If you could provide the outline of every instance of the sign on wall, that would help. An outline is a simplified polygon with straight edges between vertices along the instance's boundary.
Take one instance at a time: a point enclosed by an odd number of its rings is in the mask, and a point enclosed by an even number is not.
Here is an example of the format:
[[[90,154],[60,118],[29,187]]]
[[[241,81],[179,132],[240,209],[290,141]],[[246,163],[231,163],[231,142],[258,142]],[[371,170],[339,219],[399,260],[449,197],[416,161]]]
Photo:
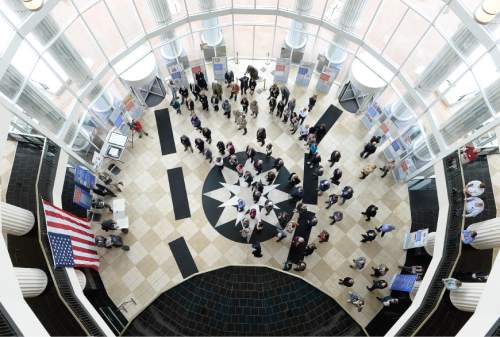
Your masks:
[[[308,62],[302,62],[299,67],[297,71],[296,84],[302,86],[306,87],[309,85],[312,75],[314,67],[314,63]]]
[[[225,57],[213,57],[212,60],[214,79],[217,81],[224,81],[224,76],[227,69],[227,58]]]
[[[276,60],[276,64],[274,72],[274,82],[286,84],[288,80],[289,73],[290,67],[290,60],[286,58],[279,58]]]

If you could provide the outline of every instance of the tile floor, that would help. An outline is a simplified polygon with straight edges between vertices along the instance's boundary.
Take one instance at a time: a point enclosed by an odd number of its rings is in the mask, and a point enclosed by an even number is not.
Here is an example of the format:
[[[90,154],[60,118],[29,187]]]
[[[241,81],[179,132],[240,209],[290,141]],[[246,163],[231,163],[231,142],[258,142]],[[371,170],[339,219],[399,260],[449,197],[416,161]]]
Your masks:
[[[127,306],[127,317],[132,318],[159,294],[183,280],[168,246],[169,242],[181,236],[185,238],[200,272],[229,265],[265,265],[281,269],[289,250],[291,235],[280,243],[270,240],[263,243],[263,257],[259,259],[252,257],[250,246],[234,242],[223,237],[208,223],[202,208],[202,184],[211,167],[200,155],[184,152],[181,144],[177,143],[177,153],[162,158],[153,111],[147,111],[143,118],[143,125],[150,135],[134,142],[134,148],[125,152],[120,179],[126,184],[123,195],[128,201],[128,215],[131,221],[131,229],[125,240],[131,247],[129,253],[118,250],[102,251],[101,275],[111,297],[117,305],[133,296],[138,305]],[[355,189],[355,197],[342,206],[332,207],[328,213],[322,207],[328,194],[319,198],[319,225],[313,228],[311,240],[315,240],[321,229],[330,231],[330,242],[321,244],[314,254],[306,258],[307,270],[300,273],[294,272],[336,299],[364,327],[381,308],[375,296],[387,294],[388,290],[369,293],[364,286],[371,284],[370,267],[379,263],[386,263],[391,270],[386,277],[389,281],[397,269],[397,264],[404,261],[405,253],[401,249],[402,238],[410,226],[410,214],[406,184],[396,184],[391,177],[380,179],[377,172],[363,181],[358,179],[360,168],[369,163],[382,163],[381,157],[374,155],[362,163],[359,156],[363,143],[370,137],[357,116],[344,112],[319,147],[325,161],[334,148],[342,151],[340,165],[344,173],[341,186],[349,184]],[[288,170],[303,174],[303,157],[304,147],[282,122],[268,114],[267,91],[256,96],[261,110],[257,119],[249,118],[248,133],[245,137],[236,128],[233,117],[229,120],[219,112],[198,112],[201,122],[212,130],[212,153],[217,153],[215,145],[218,140],[231,141],[242,151],[249,143],[260,149],[254,136],[258,127],[266,127],[269,142],[274,144],[273,156],[283,158]],[[166,173],[167,169],[182,166],[186,183],[192,218],[175,221]],[[338,278],[349,275],[356,279],[353,289],[366,297],[366,308],[360,313],[346,303],[347,289],[337,285]],[[383,222],[395,224],[399,229],[369,244],[360,244],[360,235],[369,227]],[[188,112],[184,110],[182,115],[171,114],[176,142],[183,133],[190,136],[192,140],[200,134],[191,127]],[[329,95],[320,95],[317,105],[305,121],[312,126],[331,103],[335,104],[335,87]],[[305,106],[313,91],[291,85],[292,97],[297,97],[297,109]],[[361,272],[354,272],[349,267],[350,259],[363,255],[367,257],[367,267]],[[380,208],[377,217],[368,224],[360,214],[372,202]],[[335,208],[344,211],[344,220],[333,227],[329,226],[328,217]],[[243,72],[247,64],[240,64],[231,68],[239,75]],[[261,76],[267,77],[266,89],[270,82],[270,66]],[[289,82],[296,76],[292,69]],[[325,175],[330,175],[331,169],[327,167]],[[313,76],[311,87],[317,82]]]

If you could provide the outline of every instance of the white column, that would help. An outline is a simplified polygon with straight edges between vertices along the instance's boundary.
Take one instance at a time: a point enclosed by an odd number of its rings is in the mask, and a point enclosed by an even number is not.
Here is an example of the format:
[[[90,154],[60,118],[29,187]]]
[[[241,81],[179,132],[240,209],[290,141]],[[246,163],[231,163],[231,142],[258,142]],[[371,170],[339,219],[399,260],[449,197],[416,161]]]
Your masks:
[[[306,23],[302,21],[292,20],[291,26],[289,31],[285,39],[285,42],[288,47],[294,49],[300,49],[304,48],[307,42],[307,34],[302,32],[306,30]],[[307,15],[312,8],[313,4],[313,0],[295,0],[295,11],[300,15]]]
[[[346,0],[339,16],[339,23],[338,25],[341,30],[345,32],[350,33],[354,30],[361,13],[367,1],[365,0]],[[336,45],[342,45],[346,43],[345,39],[341,37],[335,37],[334,42],[337,44],[331,43],[326,54],[327,59],[332,63],[340,65],[346,60],[347,54],[344,49]]]
[[[172,20],[172,14],[168,5],[167,1],[163,0],[147,0],[148,4],[151,11],[156,22],[159,26],[168,25]],[[180,40],[176,40],[173,42],[167,43],[165,46],[161,47],[161,55],[167,60],[174,60],[182,54],[183,50],[182,45]],[[175,36],[175,32],[172,30],[167,30],[160,35],[162,42],[171,41]]]
[[[0,212],[1,228],[9,234],[20,236],[27,234],[33,227],[35,219],[33,214],[31,211],[12,205],[0,201]]]
[[[223,38],[221,30],[218,27],[219,23],[218,22],[218,17],[214,16],[215,17],[208,18],[203,20],[202,23],[203,28],[205,29],[202,34],[202,41],[206,43],[209,46],[213,47],[217,46],[221,43]],[[216,9],[216,5],[215,0],[198,0],[199,5],[202,10],[207,11],[211,11]]]
[[[462,311],[470,312],[474,312],[477,306],[485,288],[486,283],[462,283],[461,287],[457,289],[450,291],[450,299],[454,306],[458,309]]]
[[[479,249],[489,249],[493,248],[500,247],[500,216],[492,219],[472,224],[466,228],[477,232],[477,236],[471,244],[474,248]]]
[[[433,253],[435,241],[435,232],[428,233],[427,240],[424,247],[426,251],[429,255],[433,256]]]
[[[75,269],[75,273],[78,279],[79,284],[82,290],[85,289],[86,283],[87,282],[85,274],[81,271],[77,269]]]
[[[22,268],[14,267],[14,271],[23,295],[26,298],[35,297],[41,294],[45,289],[47,285],[48,281],[47,277],[44,271],[34,268]]]

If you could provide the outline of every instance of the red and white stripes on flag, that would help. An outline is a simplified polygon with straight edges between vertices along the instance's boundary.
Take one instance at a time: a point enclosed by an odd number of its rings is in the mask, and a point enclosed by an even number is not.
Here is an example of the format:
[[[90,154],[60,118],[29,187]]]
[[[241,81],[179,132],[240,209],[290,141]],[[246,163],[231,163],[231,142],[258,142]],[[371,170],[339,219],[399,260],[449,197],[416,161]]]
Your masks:
[[[47,228],[48,235],[54,261],[55,267],[84,267],[98,269],[99,265],[99,258],[95,243],[95,236],[88,220],[83,218],[78,217],[51,204],[43,199],[43,204]]]

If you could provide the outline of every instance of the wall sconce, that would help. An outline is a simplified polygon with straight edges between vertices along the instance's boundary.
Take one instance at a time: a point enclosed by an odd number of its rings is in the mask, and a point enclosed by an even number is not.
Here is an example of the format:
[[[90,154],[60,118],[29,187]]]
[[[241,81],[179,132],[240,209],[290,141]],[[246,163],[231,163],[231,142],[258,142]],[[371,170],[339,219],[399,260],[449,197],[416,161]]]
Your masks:
[[[31,11],[37,11],[42,8],[43,4],[44,4],[44,0],[23,0],[23,3],[26,8]]]
[[[477,22],[481,24],[487,24],[491,22],[500,11],[500,0],[484,0],[482,4],[476,10],[474,14],[474,17]]]

